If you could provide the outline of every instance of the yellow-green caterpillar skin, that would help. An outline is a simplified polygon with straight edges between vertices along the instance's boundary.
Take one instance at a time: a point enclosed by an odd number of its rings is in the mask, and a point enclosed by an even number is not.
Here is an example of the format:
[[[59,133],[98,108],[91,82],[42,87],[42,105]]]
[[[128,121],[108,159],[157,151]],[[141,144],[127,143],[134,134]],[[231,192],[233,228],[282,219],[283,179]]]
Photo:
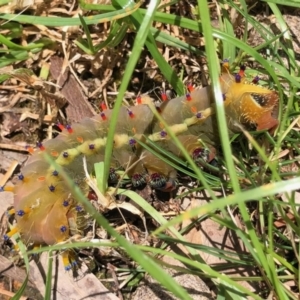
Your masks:
[[[47,153],[55,160],[83,191],[87,194],[89,189],[85,181],[86,176],[83,169],[83,156],[86,157],[88,173],[93,173],[94,163],[103,161],[106,145],[106,139],[111,117],[111,110],[107,110],[92,118],[83,119],[80,123],[65,128],[56,138],[44,142],[27,161],[14,192],[15,196],[14,205],[18,230],[25,241],[29,243],[51,245],[68,239],[70,235],[70,219],[75,220],[78,213],[82,208],[75,202],[69,189],[57,170],[45,161],[43,153]],[[147,103],[128,108],[122,107],[119,114],[119,119],[114,138],[114,148],[112,156],[112,167],[117,168],[121,167],[125,169],[131,164],[128,174],[136,185],[147,183],[153,187],[168,191],[174,187],[174,181],[176,177],[176,170],[147,151],[139,146],[136,142],[145,136],[179,157],[182,155],[168,135],[163,125],[155,118],[150,106],[148,97],[142,98],[142,102]],[[219,141],[213,97],[211,87],[193,90],[187,95],[163,102],[159,108],[160,116],[168,125],[169,130],[176,134],[190,155],[196,160],[199,156],[209,162],[215,157],[214,145]],[[259,130],[269,130],[277,126],[276,109],[278,102],[278,93],[245,81],[242,71],[237,77],[230,74],[225,63],[220,79],[224,100],[224,106],[230,131],[234,132],[239,130],[239,124],[249,128],[254,126]],[[13,233],[8,233],[9,238]]]

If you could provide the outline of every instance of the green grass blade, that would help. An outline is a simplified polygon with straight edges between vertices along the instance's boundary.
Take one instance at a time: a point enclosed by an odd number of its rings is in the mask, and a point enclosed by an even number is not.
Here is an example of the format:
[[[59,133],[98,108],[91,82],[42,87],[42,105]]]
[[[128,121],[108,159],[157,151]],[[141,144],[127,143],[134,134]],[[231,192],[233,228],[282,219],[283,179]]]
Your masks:
[[[0,19],[9,20],[13,20],[22,23],[37,25],[42,25],[50,27],[77,26],[81,25],[80,18],[55,17],[45,17],[24,15],[12,14],[0,14]],[[111,22],[111,21],[123,18],[129,15],[133,12],[138,9],[141,3],[135,3],[132,1],[130,1],[131,5],[123,9],[116,10],[112,7],[114,11],[102,14],[95,15],[90,17],[84,17],[84,20],[87,25],[89,25],[107,22]]]
[[[87,25],[83,16],[79,14],[79,18],[85,34],[86,34],[88,48],[90,53],[93,55],[96,53],[95,50],[90,33],[89,29]]]
[[[262,2],[272,3],[284,6],[288,6],[295,7],[299,8],[300,6],[300,4],[298,0],[292,0],[294,1],[290,0],[262,0]]]
[[[48,267],[46,279],[45,288],[45,294],[44,298],[45,300],[49,300],[51,299],[52,285],[52,281],[53,263],[53,253],[54,252],[50,251],[48,253],[48,263],[47,267]]]

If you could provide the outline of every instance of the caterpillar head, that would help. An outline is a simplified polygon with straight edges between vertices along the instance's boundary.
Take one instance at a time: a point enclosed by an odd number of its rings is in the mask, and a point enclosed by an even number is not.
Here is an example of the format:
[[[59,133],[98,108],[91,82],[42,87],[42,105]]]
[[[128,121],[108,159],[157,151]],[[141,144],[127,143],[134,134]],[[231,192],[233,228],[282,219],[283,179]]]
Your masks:
[[[229,127],[234,127],[236,122],[243,125],[248,129],[253,129],[254,126],[256,130],[274,130],[278,125],[278,94],[274,91],[268,89],[253,83],[248,83],[244,77],[243,68],[241,72],[233,76],[226,72],[223,73],[220,79],[221,85],[225,100],[224,101],[225,108],[228,119]]]

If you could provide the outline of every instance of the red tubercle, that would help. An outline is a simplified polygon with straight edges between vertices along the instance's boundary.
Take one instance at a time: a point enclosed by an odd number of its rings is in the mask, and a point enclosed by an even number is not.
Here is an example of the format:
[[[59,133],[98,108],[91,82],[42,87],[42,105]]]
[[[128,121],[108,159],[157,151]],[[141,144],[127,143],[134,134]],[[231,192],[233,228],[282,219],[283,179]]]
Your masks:
[[[107,120],[107,118],[104,112],[101,112],[100,115],[103,121]]]
[[[58,122],[57,124],[56,124],[58,128],[62,131],[65,129],[64,125]]]
[[[242,77],[245,77],[245,71],[246,67],[243,65],[242,66],[241,64],[240,69],[238,74]]]
[[[188,83],[187,86],[188,91],[191,92],[195,90],[195,89],[191,83]]]
[[[45,181],[46,177],[45,176],[41,176],[36,179],[41,182]]]
[[[195,114],[198,112],[197,107],[193,106],[191,107],[191,111],[194,115]]]
[[[66,125],[65,127],[67,130],[69,134],[73,133],[73,129],[72,129],[71,125]]]
[[[83,137],[79,136],[77,138],[76,136],[76,140],[80,143],[83,143],[84,141]]]
[[[130,118],[134,118],[136,116],[134,114],[131,110],[127,109],[128,114]]]
[[[107,120],[107,119],[106,115],[104,111],[107,110],[107,107],[105,102],[101,102],[100,106],[102,111],[101,110],[100,115],[103,121]]]
[[[137,104],[142,104],[142,98],[139,94],[139,96],[137,96],[136,100]]]
[[[37,147],[42,151],[46,150],[45,149],[45,148],[41,142],[37,142]]]
[[[34,152],[34,148],[28,145],[26,145],[25,148],[30,154],[33,154]]]
[[[100,106],[102,110],[103,111],[107,110],[107,106],[105,102],[101,102]]]
[[[168,98],[166,93],[164,91],[163,93],[162,91],[161,96],[162,101],[166,101]]]
[[[186,95],[186,99],[187,101],[191,101],[192,99],[191,95],[188,93]]]
[[[56,157],[60,156],[58,155],[60,154],[56,151],[52,151],[50,152],[51,156]]]

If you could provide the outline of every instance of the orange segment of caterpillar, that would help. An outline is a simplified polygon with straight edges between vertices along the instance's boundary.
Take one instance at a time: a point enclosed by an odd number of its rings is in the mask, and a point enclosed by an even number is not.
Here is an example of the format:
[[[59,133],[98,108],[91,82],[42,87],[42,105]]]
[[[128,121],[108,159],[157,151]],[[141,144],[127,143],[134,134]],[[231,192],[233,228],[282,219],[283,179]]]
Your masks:
[[[66,241],[72,233],[70,224],[77,220],[83,209],[78,210],[78,203],[72,198],[72,193],[57,170],[44,159],[43,153],[48,153],[55,160],[83,191],[87,195],[91,191],[85,180],[86,176],[82,166],[82,157],[86,158],[87,173],[92,174],[95,163],[103,161],[104,157],[107,136],[112,110],[105,109],[96,117],[83,119],[80,123],[65,126],[58,124],[62,132],[55,138],[38,144],[39,150],[33,152],[19,176],[19,180],[14,190],[14,209],[8,213],[15,213],[17,224],[6,236],[6,240],[18,231],[26,243],[50,245]],[[141,186],[147,184],[156,189],[169,192],[177,187],[177,173],[174,168],[137,143],[138,140],[147,143],[144,136],[181,159],[185,157],[170,137],[162,124],[156,120],[150,107],[153,103],[149,97],[141,97],[138,101],[138,105],[129,108],[125,107],[121,108],[115,133],[111,167],[111,182],[118,182],[118,176],[114,170],[121,169],[128,169],[128,175],[132,180],[133,186]],[[168,125],[168,129],[172,131],[178,138],[199,167],[212,162],[216,154],[215,146],[219,143],[217,120],[215,113],[213,92],[210,87],[198,89],[189,86],[189,94],[173,99],[165,99],[159,107],[160,115]],[[228,126],[232,133],[240,130],[238,124],[250,129],[254,126],[258,130],[270,130],[278,125],[276,110],[278,103],[278,96],[275,92],[246,81],[243,67],[237,75],[230,74],[227,62],[225,61],[220,78],[221,87],[224,95],[224,105]],[[74,263],[74,259],[66,252],[63,256],[66,270],[70,269]],[[2,186],[0,190],[6,190]]]

